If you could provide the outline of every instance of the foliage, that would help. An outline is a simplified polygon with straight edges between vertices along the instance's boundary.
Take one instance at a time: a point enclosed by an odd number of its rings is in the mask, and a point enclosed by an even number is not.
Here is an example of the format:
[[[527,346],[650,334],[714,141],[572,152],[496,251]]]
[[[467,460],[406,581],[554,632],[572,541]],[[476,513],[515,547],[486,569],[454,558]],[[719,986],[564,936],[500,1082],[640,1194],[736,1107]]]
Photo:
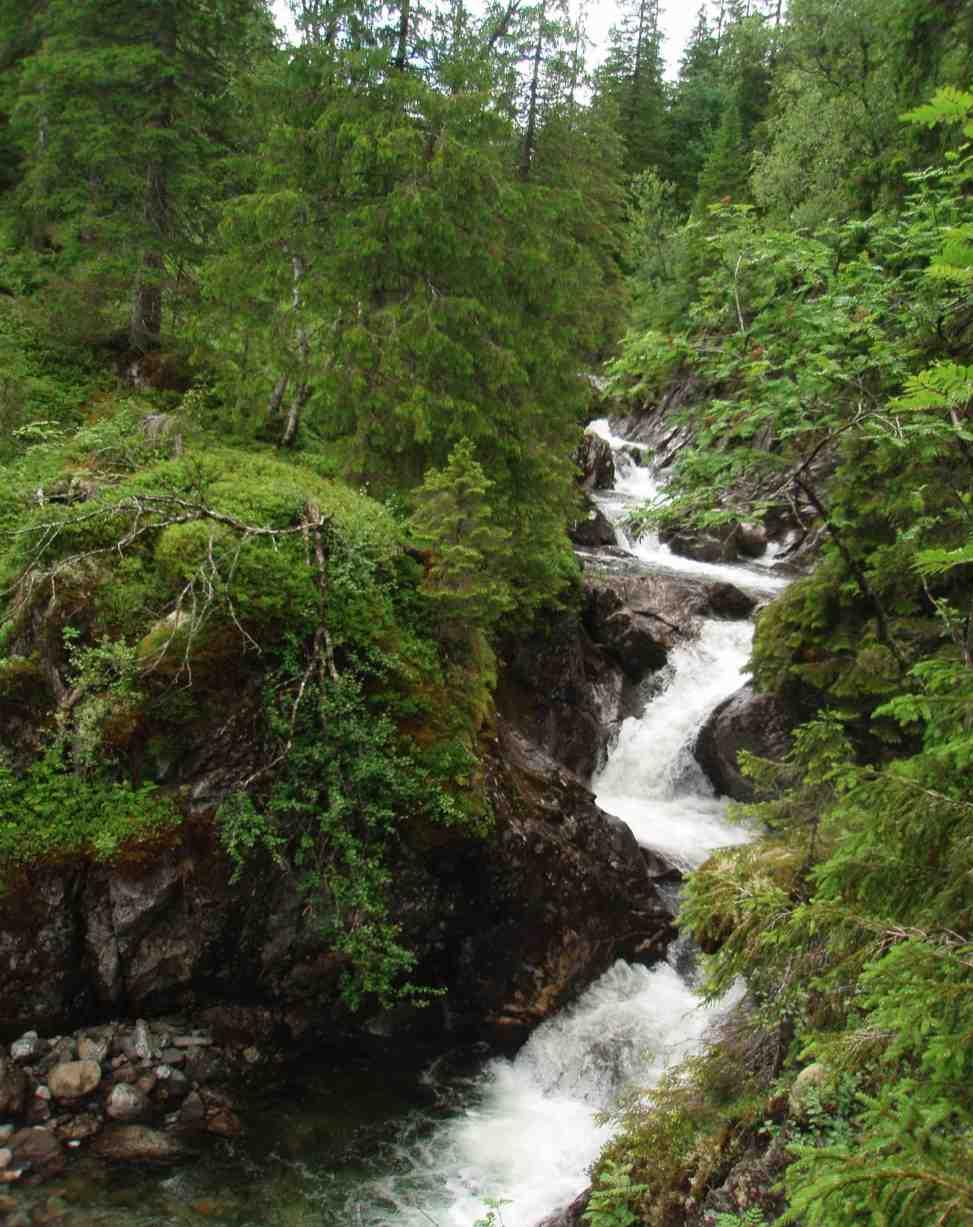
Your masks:
[[[179,816],[170,799],[160,795],[152,782],[137,787],[112,778],[109,773],[95,768],[82,775],[72,769],[64,746],[56,742],[22,774],[0,763],[0,880],[7,882],[19,869],[37,863],[71,860],[81,856],[100,861],[113,860],[166,837],[178,826]]]
[[[647,1186],[633,1182],[629,1171],[619,1164],[609,1161],[600,1166],[597,1184],[592,1188],[587,1208],[582,1217],[593,1227],[629,1227],[638,1221],[638,1215],[633,1207],[639,1197],[646,1192]]]
[[[452,452],[444,471],[430,471],[415,496],[417,507],[410,524],[418,543],[433,550],[423,587],[448,622],[463,627],[491,627],[512,605],[511,582],[504,575],[509,533],[492,525],[492,510],[487,498],[493,484],[474,458],[470,440],[462,440]]]
[[[971,1068],[971,980],[970,710],[973,705],[969,429],[969,149],[961,144],[928,171],[911,176],[899,208],[808,233],[744,207],[720,207],[682,230],[684,270],[694,249],[711,255],[697,265],[683,328],[666,316],[665,286],[647,289],[644,307],[654,326],[627,339],[613,377],[638,400],[659,395],[675,371],[699,390],[682,418],[697,440],[674,468],[671,505],[648,512],[646,522],[687,519],[702,527],[768,513],[824,538],[817,566],[759,616],[752,664],[757,687],[785,695],[806,717],[780,763],[743,757],[759,799],[737,809],[761,834],[752,844],[720,851],[689,878],[679,919],[706,950],[703,991],[718,998],[744,978],[754,1026],[781,1040],[779,1069],[727,1103],[705,1069],[686,1069],[679,1087],[664,1086],[621,1116],[622,1132],[605,1153],[653,1186],[641,1215],[650,1224],[676,1190],[717,1184],[727,1170],[706,1156],[722,1123],[731,1138],[753,1130],[755,1111],[771,1120],[764,1135],[786,1156],[784,1222],[837,1227],[848,1223],[961,1224],[973,1213]],[[912,128],[968,125],[973,97],[951,88],[908,115]],[[782,1108],[800,1071],[810,1063],[826,1076]],[[866,191],[890,189],[885,161],[872,167]],[[842,13],[842,20],[879,22],[878,11],[865,4]],[[796,21],[820,10],[812,3],[794,8]]]

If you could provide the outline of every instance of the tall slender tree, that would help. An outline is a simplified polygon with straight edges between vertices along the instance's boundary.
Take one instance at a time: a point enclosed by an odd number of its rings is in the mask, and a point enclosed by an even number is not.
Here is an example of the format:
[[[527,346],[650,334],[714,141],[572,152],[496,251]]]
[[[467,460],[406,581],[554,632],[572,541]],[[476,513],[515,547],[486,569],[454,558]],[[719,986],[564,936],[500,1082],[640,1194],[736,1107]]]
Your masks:
[[[165,0],[50,0],[35,18],[42,41],[23,66],[13,120],[26,170],[19,194],[19,211],[34,232],[54,229],[59,243],[76,251],[76,273],[99,283],[99,305],[114,316],[128,298],[126,331],[132,349],[143,352],[160,345],[166,301],[172,294],[181,266],[204,246],[218,163],[226,151],[228,129],[233,121],[226,108],[227,82],[260,42],[269,49],[273,29],[264,0]]]
[[[667,147],[667,116],[659,0],[623,0],[621,7],[621,22],[610,31],[610,44],[605,63],[597,75],[597,89],[601,101],[613,105],[617,113],[617,124],[626,146],[626,168],[635,174],[649,167],[664,167]]]

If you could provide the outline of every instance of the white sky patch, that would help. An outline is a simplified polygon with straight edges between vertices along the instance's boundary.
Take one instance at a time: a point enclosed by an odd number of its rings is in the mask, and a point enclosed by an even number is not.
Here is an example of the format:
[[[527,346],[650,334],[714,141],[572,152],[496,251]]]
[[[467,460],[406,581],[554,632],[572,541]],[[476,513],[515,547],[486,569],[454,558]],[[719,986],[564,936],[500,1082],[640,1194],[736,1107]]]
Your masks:
[[[679,61],[695,22],[700,0],[668,0],[662,7],[662,23],[665,35],[664,50],[667,77],[673,81],[677,75]],[[610,27],[620,19],[616,0],[591,0],[586,4],[581,1],[586,13],[586,27],[592,44],[589,54],[589,67],[594,67],[604,56]],[[287,0],[274,0],[273,6],[277,20],[283,30],[294,32]],[[469,7],[475,11],[479,6],[476,0],[471,0]],[[572,7],[579,8],[578,0],[572,0]]]

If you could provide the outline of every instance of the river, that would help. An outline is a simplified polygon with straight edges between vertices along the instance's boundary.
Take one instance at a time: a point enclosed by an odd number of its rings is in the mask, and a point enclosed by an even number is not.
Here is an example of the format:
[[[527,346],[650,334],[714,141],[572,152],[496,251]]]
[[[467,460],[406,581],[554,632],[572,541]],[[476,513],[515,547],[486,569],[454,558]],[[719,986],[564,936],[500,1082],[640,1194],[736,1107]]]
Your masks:
[[[207,1219],[232,1227],[470,1227],[486,1213],[488,1200],[501,1200],[504,1227],[529,1227],[579,1194],[609,1129],[600,1116],[628,1085],[649,1086],[672,1063],[699,1046],[714,1014],[694,994],[691,966],[678,942],[670,961],[650,968],[618,961],[570,1007],[541,1026],[513,1059],[489,1059],[470,1051],[445,1056],[424,1067],[407,1058],[386,1068],[343,1062],[318,1068],[245,1112],[261,1122],[242,1142],[212,1144],[201,1162],[170,1173],[113,1172],[81,1166],[64,1188],[71,1204],[85,1207],[78,1227],[181,1227]],[[594,786],[600,806],[628,823],[639,840],[684,867],[696,866],[715,848],[747,839],[747,832],[730,823],[690,753],[694,734],[713,707],[742,684],[753,633],[749,622],[705,621],[698,637],[674,650],[645,712],[626,721]],[[616,448],[617,488],[597,501],[619,532],[619,542],[641,565],[731,581],[769,598],[787,583],[766,566],[713,565],[676,558],[655,536],[629,541],[621,521],[634,502],[663,496],[654,474],[632,460],[630,444],[612,436],[606,422],[593,425]]]

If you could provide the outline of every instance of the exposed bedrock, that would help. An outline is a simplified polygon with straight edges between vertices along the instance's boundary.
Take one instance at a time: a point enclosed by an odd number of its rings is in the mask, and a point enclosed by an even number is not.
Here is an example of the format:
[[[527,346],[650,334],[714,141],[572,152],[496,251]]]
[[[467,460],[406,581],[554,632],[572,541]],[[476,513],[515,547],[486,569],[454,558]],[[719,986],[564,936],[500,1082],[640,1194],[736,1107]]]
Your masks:
[[[679,576],[661,572],[636,576],[593,576],[586,578],[583,624],[591,639],[615,658],[628,677],[637,681],[665,664],[668,654],[677,643],[698,633],[700,619],[708,617],[743,618],[751,614],[757,603],[756,598],[729,583]]]
[[[586,429],[575,455],[575,461],[580,472],[580,486],[587,493],[597,490],[613,489],[615,480],[615,465],[611,445],[599,435]]]
[[[235,883],[210,826],[202,821],[186,830],[177,846],[159,851],[150,861],[112,867],[47,867],[26,872],[0,902],[0,1027],[79,1024],[103,1018],[188,1008],[233,1007],[240,1034],[263,1032],[282,1045],[323,1034],[335,1040],[359,1032],[364,1020],[352,1017],[339,1001],[340,958],[310,920],[294,882],[269,865]],[[669,937],[669,921],[629,829],[602,813],[581,781],[500,720],[497,736],[485,753],[496,827],[489,839],[428,848],[404,840],[393,868],[392,913],[418,957],[417,982],[447,987],[447,997],[423,1012],[403,1013],[402,1026],[516,1040],[585,986],[619,955],[661,951]]]
[[[790,748],[792,731],[801,720],[800,712],[785,699],[775,694],[757,694],[748,684],[716,707],[699,732],[694,749],[695,757],[718,793],[742,801],[752,800],[754,795],[753,785],[740,769],[738,756],[743,750],[759,757],[775,760],[782,758]]]
[[[531,638],[507,647],[498,693],[495,732],[481,746],[497,825],[487,840],[404,830],[392,862],[391,913],[419,960],[414,979],[447,988],[447,995],[422,1012],[401,1011],[401,1025],[432,1032],[521,1036],[601,973],[618,954],[645,955],[663,949],[670,933],[668,914],[655,883],[666,879],[666,866],[648,866],[627,827],[599,811],[587,786],[622,718],[637,711],[654,674],[683,636],[694,635],[703,616],[747,616],[755,601],[731,585],[661,573],[623,577],[592,575],[584,579],[580,610]],[[235,883],[211,821],[218,802],[255,757],[256,697],[244,686],[229,719],[190,756],[171,766],[169,777],[187,800],[188,817],[176,842],[115,865],[74,864],[26,869],[0,900],[0,1028],[79,1025],[111,1018],[213,1008],[232,1011],[240,1034],[259,1032],[283,1044],[325,1034],[339,1041],[366,1028],[384,1033],[399,1023],[352,1016],[340,1002],[341,959],[309,915],[295,882],[272,864],[255,864]]]

